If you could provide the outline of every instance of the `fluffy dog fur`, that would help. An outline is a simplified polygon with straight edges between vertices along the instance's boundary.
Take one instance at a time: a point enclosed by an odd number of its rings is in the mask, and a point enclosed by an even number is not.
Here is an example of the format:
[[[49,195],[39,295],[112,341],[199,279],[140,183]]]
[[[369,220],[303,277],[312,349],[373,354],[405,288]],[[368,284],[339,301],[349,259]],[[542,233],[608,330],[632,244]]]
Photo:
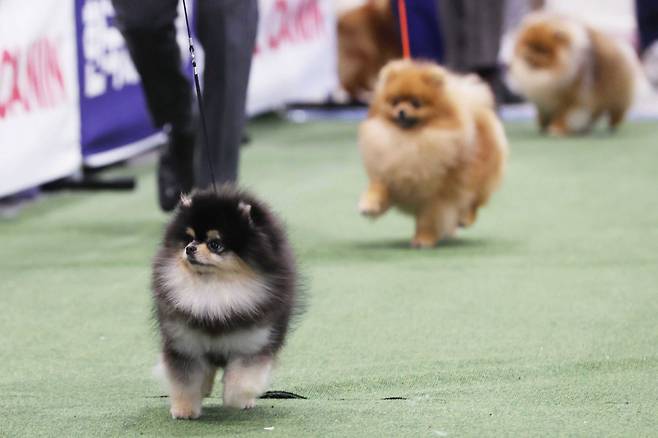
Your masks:
[[[350,10],[340,15],[338,19],[338,71],[341,84],[353,100],[369,101],[379,70],[390,60],[397,58],[401,55],[401,49],[395,21],[389,0],[369,0],[364,5]]]
[[[619,44],[599,31],[572,18],[547,13],[539,12],[529,16],[524,20],[518,35],[510,68],[511,85],[537,106],[539,128],[557,136],[587,133],[601,116],[607,116],[610,129],[616,128],[622,121],[634,97],[634,67],[630,54],[625,52]]]
[[[434,64],[401,60],[391,62],[381,71],[367,120],[362,123],[359,130],[359,147],[370,184],[358,203],[361,214],[373,217],[381,215],[392,205],[416,217],[416,230],[412,242],[413,247],[432,247],[441,239],[454,235],[459,226],[471,226],[475,221],[478,209],[485,204],[502,179],[507,153],[507,142],[503,128],[494,111],[493,97],[488,87],[475,76],[458,76]]]
[[[284,342],[290,319],[297,302],[297,278],[294,259],[283,228],[267,206],[245,192],[226,186],[216,191],[199,192],[182,200],[166,230],[162,244],[154,260],[153,273],[153,295],[155,311],[162,342],[162,366],[170,390],[171,414],[174,418],[194,419],[201,415],[202,398],[211,394],[217,368],[223,368],[223,402],[225,406],[245,409],[253,407],[257,397],[267,389],[274,359]]]

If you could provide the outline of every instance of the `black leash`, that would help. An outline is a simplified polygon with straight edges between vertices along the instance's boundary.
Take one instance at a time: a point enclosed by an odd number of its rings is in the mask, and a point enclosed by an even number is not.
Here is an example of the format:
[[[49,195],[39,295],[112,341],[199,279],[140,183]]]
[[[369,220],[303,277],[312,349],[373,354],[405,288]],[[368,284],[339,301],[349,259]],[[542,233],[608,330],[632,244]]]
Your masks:
[[[213,164],[210,155],[209,143],[208,138],[206,121],[198,72],[195,55],[195,51],[189,23],[188,14],[185,0],[183,0],[184,12],[189,42],[189,49],[193,71],[194,80],[201,121],[204,140],[205,153],[210,173],[213,189],[216,190],[216,181]]]

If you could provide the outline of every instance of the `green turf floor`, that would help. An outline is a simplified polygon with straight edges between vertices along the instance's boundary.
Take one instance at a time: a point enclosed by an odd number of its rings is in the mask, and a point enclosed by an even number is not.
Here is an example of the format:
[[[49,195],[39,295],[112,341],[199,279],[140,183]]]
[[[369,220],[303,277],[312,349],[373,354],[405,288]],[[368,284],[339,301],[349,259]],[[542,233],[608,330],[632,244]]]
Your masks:
[[[264,400],[251,412],[224,411],[217,389],[199,421],[174,421],[169,417],[166,398],[149,371],[155,362],[157,342],[149,315],[149,265],[166,218],[155,206],[153,165],[130,170],[139,174],[139,190],[126,194],[58,194],[30,206],[16,219],[0,222],[0,436],[22,437],[179,436],[379,437],[494,436],[658,436],[658,123],[627,124],[615,137],[600,132],[589,138],[558,140],[539,137],[529,124],[508,125],[512,149],[507,178],[474,227],[436,250],[416,251],[406,247],[412,231],[412,220],[393,211],[374,224],[358,216],[355,205],[365,180],[355,145],[355,123],[284,124],[269,120],[251,125],[252,145],[244,150],[242,181],[265,198],[285,217],[309,288],[309,309],[283,353],[272,387],[305,395],[309,400]]]

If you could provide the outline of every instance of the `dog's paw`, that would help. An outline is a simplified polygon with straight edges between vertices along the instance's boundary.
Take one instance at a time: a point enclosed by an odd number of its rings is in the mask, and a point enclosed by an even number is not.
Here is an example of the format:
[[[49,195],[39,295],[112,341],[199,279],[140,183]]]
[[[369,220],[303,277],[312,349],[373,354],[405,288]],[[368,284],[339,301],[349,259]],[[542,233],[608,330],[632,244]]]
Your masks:
[[[384,210],[382,203],[367,194],[364,194],[359,203],[358,206],[359,213],[364,216],[374,218],[382,214]]]
[[[186,419],[190,420],[199,418],[201,414],[201,406],[194,406],[183,404],[177,405],[172,405],[170,411],[172,418],[177,419]]]
[[[459,227],[458,226],[446,232],[445,237],[445,238],[450,239],[454,239],[458,238],[459,231]]]
[[[438,243],[438,239],[420,236],[416,236],[411,242],[411,247],[419,249],[426,249],[435,247]]]
[[[550,125],[547,132],[550,137],[559,138],[565,137],[569,134],[566,128],[566,127],[563,126],[559,124],[553,124],[551,125]]]
[[[223,404],[225,407],[246,410],[254,408],[256,404],[256,399],[248,395],[240,394],[225,394]]]

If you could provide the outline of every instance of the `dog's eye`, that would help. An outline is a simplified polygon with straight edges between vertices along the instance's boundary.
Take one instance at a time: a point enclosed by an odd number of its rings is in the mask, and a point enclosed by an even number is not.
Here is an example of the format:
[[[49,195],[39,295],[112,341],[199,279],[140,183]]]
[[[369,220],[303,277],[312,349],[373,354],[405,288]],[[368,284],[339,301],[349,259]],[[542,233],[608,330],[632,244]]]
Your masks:
[[[215,239],[211,240],[207,243],[208,248],[213,252],[218,253],[223,252],[224,248],[220,242],[219,240]]]
[[[419,108],[422,104],[422,103],[419,99],[415,98],[411,98],[410,102],[413,107],[415,108]]]

